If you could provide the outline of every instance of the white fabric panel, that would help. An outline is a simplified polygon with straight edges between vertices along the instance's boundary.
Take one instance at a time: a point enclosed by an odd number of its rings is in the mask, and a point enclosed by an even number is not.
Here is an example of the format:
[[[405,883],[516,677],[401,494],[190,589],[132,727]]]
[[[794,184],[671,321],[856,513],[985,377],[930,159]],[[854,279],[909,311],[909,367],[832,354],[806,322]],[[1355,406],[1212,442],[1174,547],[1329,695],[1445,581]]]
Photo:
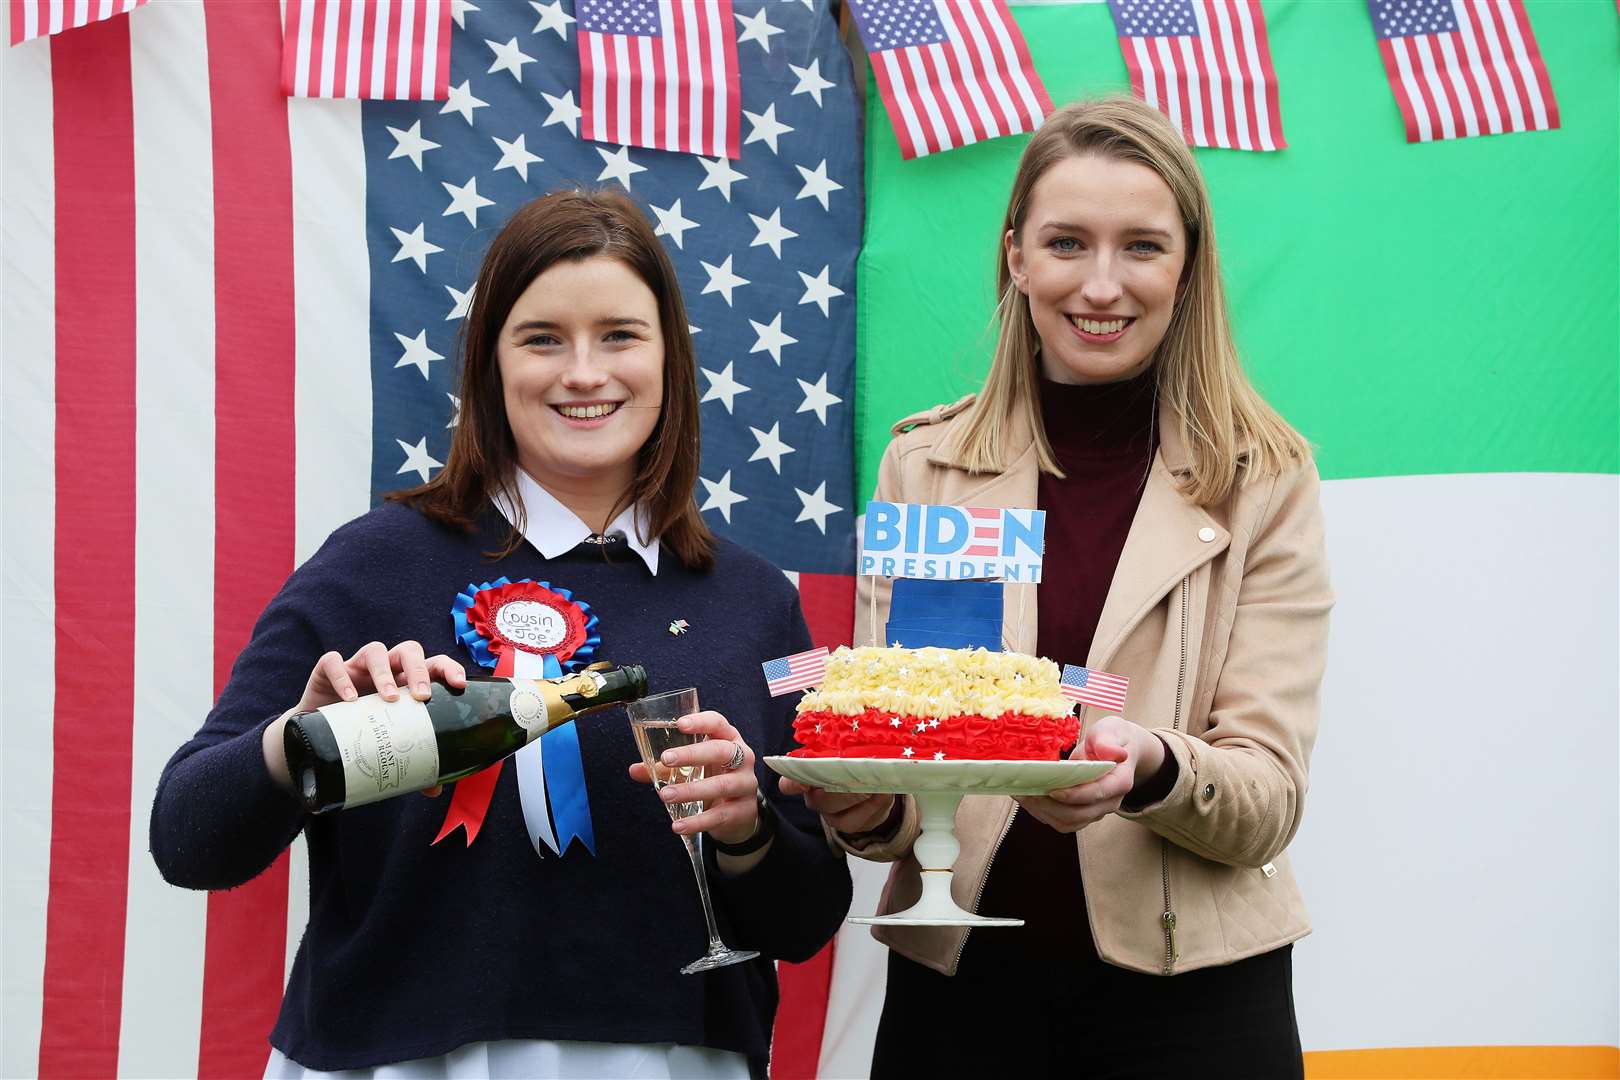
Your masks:
[[[336,527],[368,511],[370,500],[372,390],[370,376],[370,275],[365,232],[366,176],[359,100],[288,100],[293,190],[296,365],[295,381],[296,485],[295,562],[301,565]],[[301,837],[289,849],[286,968],[289,973],[308,920],[308,850]]]
[[[505,1040],[467,1044],[446,1055],[369,1068],[329,1072],[304,1068],[272,1048],[265,1072],[266,1080],[486,1080],[595,1080],[748,1080],[747,1060],[742,1054],[710,1048],[667,1044],[619,1044],[573,1041]]]
[[[130,21],[136,212],[136,611],[129,865],[119,1060],[121,1076],[163,1078],[196,1073],[201,1024],[207,893],[171,887],[161,879],[149,851],[148,822],[159,776],[170,755],[200,726],[214,699],[207,643],[212,640],[214,555],[214,238],[212,150],[206,30],[201,7],[156,4],[140,19]],[[176,663],[186,645],[203,648],[203,662]]]
[[[41,314],[54,312],[54,168],[50,50],[43,42],[0,50],[0,236],[4,238],[0,274],[0,608],[6,615],[0,622],[0,846],[6,863],[0,900],[0,1076],[33,1076],[38,1067],[51,828],[54,680],[52,617],[54,598],[54,320]]]
[[[1620,893],[1615,769],[1620,753],[1617,689],[1620,478],[1611,475],[1489,474],[1340,481],[1323,488],[1336,593],[1323,722],[1302,829],[1291,849],[1317,932],[1296,948],[1296,1002],[1306,1048],[1532,1044],[1618,1044],[1616,896]]]
[[[370,271],[365,230],[366,179],[360,100],[288,100],[293,190],[296,360],[295,409],[297,449],[295,563],[306,560],[336,527],[366,512],[370,507],[372,395],[370,372]]]

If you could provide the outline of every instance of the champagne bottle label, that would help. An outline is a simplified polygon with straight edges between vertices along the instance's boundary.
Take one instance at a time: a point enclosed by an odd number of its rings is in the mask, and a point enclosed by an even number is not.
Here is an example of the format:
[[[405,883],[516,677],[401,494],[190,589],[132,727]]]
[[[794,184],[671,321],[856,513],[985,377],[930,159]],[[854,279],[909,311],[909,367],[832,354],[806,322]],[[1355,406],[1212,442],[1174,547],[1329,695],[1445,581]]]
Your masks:
[[[404,695],[392,704],[374,696],[351,702],[338,702],[321,708],[340,750],[345,778],[345,807],[352,807],[431,786],[439,777],[439,752],[434,728],[426,704]]]
[[[531,741],[550,727],[549,714],[544,697],[535,681],[524,679],[512,679],[513,687],[509,702],[509,711],[515,722],[527,732]]]

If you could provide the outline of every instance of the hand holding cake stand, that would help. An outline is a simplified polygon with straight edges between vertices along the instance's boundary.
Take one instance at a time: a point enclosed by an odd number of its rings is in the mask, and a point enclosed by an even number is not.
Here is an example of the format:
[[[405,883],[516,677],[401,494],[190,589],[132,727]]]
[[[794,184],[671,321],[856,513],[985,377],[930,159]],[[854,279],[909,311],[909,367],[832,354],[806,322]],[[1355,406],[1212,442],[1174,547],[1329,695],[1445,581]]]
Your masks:
[[[921,830],[912,850],[921,868],[922,895],[916,904],[900,912],[882,916],[850,917],[849,922],[862,924],[930,926],[1022,926],[1023,919],[984,917],[961,908],[951,897],[952,868],[961,848],[954,831],[955,813],[963,797],[970,794],[1021,796],[1041,795],[1096,779],[1112,769],[1114,762],[1085,760],[915,760],[888,758],[810,758],[775,756],[764,759],[771,770],[805,785],[843,793],[912,795],[918,802]]]

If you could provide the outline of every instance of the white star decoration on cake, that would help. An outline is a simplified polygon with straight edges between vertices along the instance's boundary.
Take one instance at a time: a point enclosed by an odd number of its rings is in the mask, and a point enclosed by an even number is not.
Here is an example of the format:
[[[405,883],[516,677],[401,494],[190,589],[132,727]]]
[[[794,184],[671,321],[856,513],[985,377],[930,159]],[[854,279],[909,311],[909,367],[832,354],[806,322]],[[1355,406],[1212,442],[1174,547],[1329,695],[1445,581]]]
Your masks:
[[[908,746],[903,749],[903,756],[906,758],[911,758],[914,754],[913,748]]]
[[[945,759],[945,755],[943,751],[936,751],[933,757],[933,760],[940,761]]]
[[[901,720],[897,717],[890,718],[890,726],[897,728],[901,727]]]

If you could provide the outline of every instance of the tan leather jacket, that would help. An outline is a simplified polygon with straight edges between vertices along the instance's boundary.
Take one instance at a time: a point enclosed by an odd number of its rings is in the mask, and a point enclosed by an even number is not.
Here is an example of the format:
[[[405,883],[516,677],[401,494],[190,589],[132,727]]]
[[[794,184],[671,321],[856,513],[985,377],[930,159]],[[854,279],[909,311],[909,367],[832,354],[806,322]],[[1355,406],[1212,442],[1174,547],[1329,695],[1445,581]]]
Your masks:
[[[1188,459],[1168,413],[1160,415],[1160,444],[1100,617],[1087,665],[1131,678],[1124,716],[1161,734],[1177,760],[1180,775],[1168,797],[1137,812],[1113,814],[1076,834],[1090,927],[1102,959],[1146,973],[1168,974],[1226,963],[1271,950],[1309,933],[1306,912],[1284,851],[1299,826],[1318,709],[1332,599],[1324,550],[1318,474],[1313,463],[1245,481],[1224,504],[1201,509],[1178,492],[1176,477]],[[1028,424],[1015,427],[1002,472],[970,474],[958,463],[970,396],[902,420],[881,462],[876,498],[887,501],[1034,508],[1039,474]],[[968,796],[959,809],[953,897],[964,907],[975,909],[994,853],[1009,828],[1017,804],[1002,796]],[[884,914],[910,906],[920,894],[919,867],[909,852],[919,830],[915,803],[910,800],[893,840],[862,845],[833,834],[835,842],[863,858],[894,863],[880,903]],[[962,927],[875,927],[873,936],[907,957],[947,974],[955,972],[968,932]],[[1014,651],[1035,652],[1037,586],[1008,584],[1003,632]],[[885,621],[889,587],[884,579],[862,578],[856,613],[856,641],[868,644]]]

